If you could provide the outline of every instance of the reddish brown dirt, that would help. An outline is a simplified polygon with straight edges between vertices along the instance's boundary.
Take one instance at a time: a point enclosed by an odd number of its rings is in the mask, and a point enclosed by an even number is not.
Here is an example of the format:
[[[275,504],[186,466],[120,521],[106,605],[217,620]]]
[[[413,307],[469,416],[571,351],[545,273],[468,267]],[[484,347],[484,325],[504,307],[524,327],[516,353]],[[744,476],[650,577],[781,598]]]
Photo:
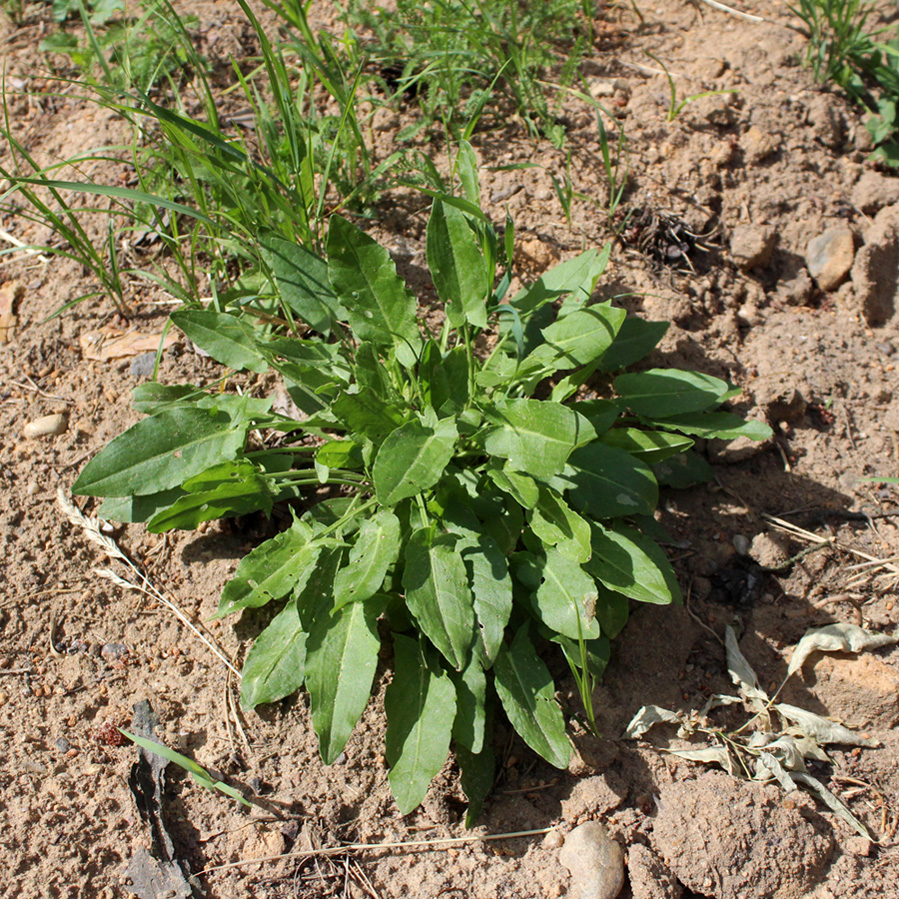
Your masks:
[[[739,409],[771,421],[776,438],[761,448],[707,446],[718,484],[665,494],[660,518],[680,543],[672,552],[690,608],[636,608],[596,696],[604,739],[573,735],[579,757],[570,772],[555,772],[510,738],[503,745],[503,766],[478,834],[554,828],[563,835],[580,821],[600,817],[634,858],[625,896],[674,898],[681,884],[715,898],[897,896],[899,649],[821,659],[791,685],[786,700],[864,728],[882,748],[832,752],[833,764],[815,769],[882,841],[870,845],[822,807],[704,769],[618,737],[638,707],[649,702],[685,711],[730,688],[718,635],[735,615],[744,631],[742,646],[766,687],[783,679],[790,647],[809,627],[844,620],[889,633],[897,627],[896,580],[852,565],[899,554],[896,518],[849,519],[844,512],[892,513],[898,493],[863,479],[897,474],[899,319],[895,310],[899,239],[890,225],[899,182],[866,162],[869,145],[859,117],[837,94],[822,90],[800,64],[806,42],[780,4],[751,0],[744,7],[767,21],[747,22],[705,6],[659,1],[637,18],[624,3],[604,12],[606,35],[583,69],[594,94],[617,109],[631,149],[628,207],[648,211],[642,227],[616,246],[601,289],[636,313],[674,323],[655,360],[727,377],[743,388]],[[90,456],[139,417],[130,407],[131,360],[96,362],[83,354],[78,336],[106,325],[125,327],[108,300],[96,297],[49,321],[47,315],[94,286],[75,262],[15,254],[0,258],[0,279],[21,285],[14,335],[0,350],[0,546],[0,744],[1,896],[100,899],[130,895],[122,871],[148,836],[126,782],[135,751],[110,739],[109,725],[128,724],[136,701],[149,698],[160,719],[159,737],[241,786],[255,789],[268,809],[247,812],[169,768],[166,815],[175,845],[207,896],[559,897],[567,891],[568,874],[540,836],[411,851],[383,849],[299,862],[292,858],[221,867],[313,846],[447,838],[462,834],[457,772],[449,762],[419,810],[403,819],[390,798],[382,750],[385,722],[379,710],[388,671],[379,672],[376,694],[339,764],[322,767],[303,697],[237,717],[237,684],[217,658],[160,605],[95,575],[107,562],[66,520],[55,500]],[[569,130],[564,151],[528,139],[520,122],[487,120],[475,137],[487,212],[500,223],[507,208],[517,225],[524,278],[608,238],[604,181],[592,111],[567,100],[560,113]],[[14,130],[39,161],[49,163],[121,139],[121,126],[36,70],[35,48],[48,25],[37,15],[21,26],[0,24],[7,79],[21,79],[26,93],[9,99]],[[132,526],[113,534],[154,583],[196,621],[210,617],[224,582],[255,537],[217,524],[198,534],[158,537]],[[376,230],[412,278],[422,262],[425,201],[397,202],[386,196]],[[764,515],[779,516],[835,541],[747,594],[733,577],[736,542],[764,566],[776,566],[808,544],[773,529]],[[826,292],[808,275],[807,243],[832,225],[850,229],[857,254],[853,275]],[[687,265],[667,269],[639,252],[641,242],[664,214],[709,237]],[[247,32],[235,7],[220,2],[194,4],[208,53],[243,53]],[[753,871],[802,870],[794,879],[740,881],[735,866],[748,864],[710,839],[745,820]],[[160,379],[213,381],[217,367],[179,343],[165,355]],[[239,663],[259,626],[247,618],[208,625],[225,652]],[[667,121],[668,85],[647,50],[670,67],[682,98],[706,89],[739,91],[688,104],[674,121]],[[134,326],[158,334],[166,312],[155,292],[133,285]],[[25,439],[26,422],[64,412],[69,427],[59,436]],[[566,220],[550,175],[562,176],[569,148],[575,197]],[[8,215],[0,226],[23,242],[48,240],[47,231]],[[374,134],[385,156],[409,111],[401,110]],[[814,863],[801,861],[803,827],[816,834]],[[509,172],[492,168],[526,161],[541,167]],[[765,828],[752,825],[757,809],[772,809]],[[83,173],[115,179],[115,170]]]

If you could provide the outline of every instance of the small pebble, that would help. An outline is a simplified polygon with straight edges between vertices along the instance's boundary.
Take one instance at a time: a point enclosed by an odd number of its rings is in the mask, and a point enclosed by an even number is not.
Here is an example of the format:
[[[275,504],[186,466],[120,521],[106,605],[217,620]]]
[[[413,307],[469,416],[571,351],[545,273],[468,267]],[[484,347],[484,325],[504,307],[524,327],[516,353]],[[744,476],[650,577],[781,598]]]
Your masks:
[[[153,373],[156,361],[156,352],[148,352],[135,357],[130,366],[130,374],[136,378],[150,377]]]
[[[572,899],[615,899],[623,887],[625,876],[623,852],[619,844],[610,837],[603,825],[595,821],[589,821],[578,826],[566,837],[565,842],[559,853],[559,861],[571,872],[571,887],[569,894]]]
[[[23,433],[26,439],[35,439],[47,436],[55,436],[64,433],[68,426],[67,417],[63,414],[54,414],[41,417],[30,422],[24,426]]]
[[[733,538],[732,542],[735,550],[740,556],[747,556],[750,548],[750,540],[745,536],[741,534],[737,534]]]
[[[70,742],[64,737],[60,737],[54,742],[58,750],[63,753],[66,753],[73,748]]]
[[[100,650],[101,656],[108,661],[116,661],[123,658],[129,654],[128,648],[124,644],[110,643],[102,646]]]
[[[545,836],[543,842],[544,847],[548,849],[560,849],[563,845],[565,841],[563,836],[557,830],[550,830]]]

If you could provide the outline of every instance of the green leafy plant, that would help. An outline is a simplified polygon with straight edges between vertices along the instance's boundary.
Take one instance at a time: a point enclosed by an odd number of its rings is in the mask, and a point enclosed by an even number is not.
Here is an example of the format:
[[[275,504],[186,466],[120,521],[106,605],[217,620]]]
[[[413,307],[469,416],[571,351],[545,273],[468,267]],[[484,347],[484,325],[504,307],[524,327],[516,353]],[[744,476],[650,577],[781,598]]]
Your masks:
[[[713,90],[699,92],[681,99],[678,96],[676,81],[665,64],[658,57],[645,50],[646,55],[658,64],[663,70],[669,85],[669,106],[667,114],[667,121],[671,122],[675,120],[687,105],[706,97],[740,93],[735,89]]]
[[[738,391],[717,377],[671,369],[614,374],[644,356],[659,342],[668,325],[629,317],[608,303],[590,303],[609,253],[588,250],[507,299],[514,235],[510,221],[502,238],[478,208],[475,153],[464,146],[457,163],[465,197],[435,196],[427,231],[427,262],[447,317],[435,332],[417,319],[415,298],[398,276],[387,250],[343,217],[331,217],[324,257],[274,235],[261,244],[284,302],[309,330],[285,335],[245,310],[188,309],[171,317],[188,338],[225,366],[246,372],[279,372],[298,411],[293,417],[272,411],[273,398],[151,383],[135,388],[135,406],[149,415],[113,441],[84,468],[73,488],[80,495],[104,497],[100,517],[143,522],[155,533],[290,503],[290,526],[246,555],[222,593],[218,616],[275,604],[278,610],[249,651],[242,669],[242,701],[248,707],[278,700],[305,686],[324,762],[336,760],[369,700],[383,636],[390,631],[394,676],[385,693],[390,787],[403,814],[417,807],[453,743],[472,822],[493,782],[492,722],[502,712],[527,744],[554,766],[566,767],[571,749],[542,646],[554,647],[581,680],[588,721],[594,720],[589,689],[608,661],[609,643],[627,621],[630,600],[666,604],[681,598],[673,570],[653,538],[659,483],[678,478],[680,458],[702,477],[709,466],[689,451],[695,437],[767,437],[768,428],[718,408]]]
[[[479,117],[488,103],[495,110],[501,97],[509,97],[532,133],[548,136],[558,147],[564,140],[564,129],[557,123],[538,80],[542,71],[564,59],[560,74],[563,81],[572,79],[592,36],[592,5],[586,0],[554,0],[542,3],[524,4],[511,0],[429,0],[423,3],[399,0],[390,13],[369,0],[350,0],[345,14],[348,23],[373,35],[365,44],[368,55],[382,67],[380,77],[389,94],[413,99],[422,113],[422,126],[441,120],[451,135],[460,136],[463,124]]]

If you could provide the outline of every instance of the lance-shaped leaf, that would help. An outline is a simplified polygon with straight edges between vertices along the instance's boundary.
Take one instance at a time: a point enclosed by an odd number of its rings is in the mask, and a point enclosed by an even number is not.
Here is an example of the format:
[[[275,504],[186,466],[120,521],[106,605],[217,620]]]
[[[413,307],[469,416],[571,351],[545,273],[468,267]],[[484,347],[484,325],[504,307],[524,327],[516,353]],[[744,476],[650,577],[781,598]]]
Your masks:
[[[576,640],[580,638],[596,638],[600,636],[600,629],[595,617],[595,607],[598,593],[595,581],[580,565],[568,559],[556,549],[548,548],[544,558],[528,552],[516,553],[513,557],[513,569],[516,579],[528,589],[530,602],[536,617],[555,632]]]
[[[306,643],[307,635],[302,625],[295,600],[290,600],[257,638],[248,654],[242,670],[241,683],[241,703],[246,708],[252,708],[259,704],[275,702],[293,693],[302,686],[305,675]]]
[[[554,698],[555,686],[546,666],[536,653],[527,633],[528,624],[520,627],[510,647],[501,649],[494,666],[496,689],[505,712],[516,731],[532,749],[557,768],[566,769],[570,756],[570,745],[566,735],[564,721],[561,710]]]
[[[653,514],[658,502],[658,486],[650,468],[626,451],[594,441],[572,453],[563,478],[568,487],[567,492],[570,503],[576,509],[598,519],[612,518],[626,515]]]
[[[382,505],[391,506],[431,487],[440,479],[446,466],[452,457],[455,441],[458,435],[454,419],[447,418],[430,427],[417,420],[413,420],[392,431],[383,442],[373,465],[372,474],[376,495]]]
[[[397,405],[385,401],[371,388],[363,387],[357,390],[342,392],[332,404],[331,410],[345,425],[351,432],[355,432],[376,441],[380,441],[403,422],[404,414]]]
[[[187,479],[226,459],[234,457],[244,447],[249,422],[237,425],[227,413],[188,407],[174,407],[139,422],[108,444],[84,469],[72,488],[75,494],[97,496],[121,496],[154,494],[179,486]]]
[[[185,481],[183,486],[187,493],[178,497],[172,505],[157,512],[148,523],[148,531],[161,534],[174,528],[195,529],[201,522],[222,518],[248,514],[255,511],[271,512],[274,499],[269,480],[263,477],[258,468],[247,460],[225,462]]]
[[[384,606],[383,602],[371,600],[346,605],[328,615],[320,615],[312,622],[306,647],[306,684],[310,697],[312,722],[319,739],[321,757],[326,764],[331,764],[341,753],[368,701],[376,668],[380,641],[377,629],[377,619]]]
[[[576,447],[594,437],[595,433],[587,420],[562,404],[530,399],[515,399],[496,406],[489,416],[498,426],[486,436],[485,447],[487,453],[507,459],[513,468],[539,478],[550,478],[562,471],[569,456]]]
[[[279,599],[296,589],[301,589],[313,571],[322,546],[311,541],[311,530],[306,524],[297,522],[292,527],[255,548],[241,560],[233,577],[224,588],[216,617],[221,617],[239,609],[259,607],[275,599]]]
[[[625,318],[618,331],[615,339],[610,348],[604,353],[600,363],[600,370],[607,372],[624,368],[644,358],[663,338],[669,327],[669,323],[664,321],[648,321],[635,316]]]
[[[506,558],[496,541],[485,533],[468,542],[460,542],[456,548],[460,551],[467,570],[474,600],[474,608],[479,626],[478,653],[485,668],[491,666],[501,646],[504,632],[511,615],[513,603],[513,588]]]
[[[541,486],[539,501],[530,516],[530,524],[534,533],[548,546],[555,546],[562,555],[574,562],[581,563],[588,561],[592,554],[590,526],[587,521],[571,509],[555,491]]]
[[[269,366],[257,345],[256,335],[252,327],[234,315],[207,309],[172,312],[171,317],[173,323],[183,331],[193,343],[217,361],[236,370],[249,370],[260,373],[265,372]]]
[[[468,662],[476,634],[474,600],[465,565],[456,545],[457,541],[453,535],[437,535],[433,526],[413,531],[406,548],[403,581],[408,608],[426,636],[456,670],[462,670]]]
[[[659,430],[653,431],[636,428],[612,428],[599,438],[604,445],[621,448],[649,465],[653,465],[670,457],[689,450],[693,446],[694,440],[682,435]]]
[[[271,270],[282,300],[312,329],[326,336],[330,334],[332,323],[338,317],[339,302],[330,285],[327,264],[321,258],[302,246],[272,235],[262,239],[261,246],[263,259]]]
[[[474,754],[461,745],[456,746],[455,753],[460,769],[460,783],[469,803],[465,819],[466,828],[473,828],[483,808],[483,803],[493,788],[495,776],[495,756],[493,747],[486,742],[480,753]]]
[[[685,434],[705,438],[715,438],[729,440],[742,436],[759,441],[772,437],[772,428],[763,422],[755,420],[745,420],[735,413],[720,411],[714,412],[699,412],[676,416],[667,416],[654,422],[656,426],[679,431]]]
[[[394,346],[400,362],[409,369],[415,365],[421,342],[416,316],[416,300],[399,277],[388,251],[373,239],[344,219],[336,215],[331,217],[327,243],[328,273],[333,290],[345,307],[348,320],[357,338],[380,345]]]
[[[444,204],[439,198],[434,201],[427,229],[427,261],[437,294],[445,305],[447,317],[454,327],[459,327],[467,321],[476,327],[483,328],[487,326],[486,295],[488,286],[486,263],[479,247],[477,239],[464,213],[455,206]]]
[[[700,373],[673,369],[654,369],[637,373],[629,373],[618,376],[614,382],[614,388],[634,413],[652,418],[661,418],[706,410],[721,402],[729,390],[728,384],[720,379]]]
[[[473,655],[468,665],[462,672],[450,674],[456,689],[457,709],[453,730],[453,738],[456,743],[465,747],[474,754],[479,753],[483,747],[486,717],[486,695],[487,685],[485,673],[477,657]]]
[[[682,598],[675,574],[664,553],[655,542],[635,529],[619,525],[610,529],[594,523],[593,528],[593,557],[584,567],[607,588],[639,601],[660,604],[680,602]]]
[[[606,306],[599,305],[575,311],[557,320],[541,331],[545,342],[531,354],[553,361],[556,368],[570,369],[591,364],[599,359],[611,345],[626,315],[624,310]]]
[[[389,567],[396,562],[400,549],[400,521],[390,510],[382,509],[373,517],[365,520],[362,524],[345,566],[338,571],[334,584],[334,604],[336,610],[348,603],[367,600],[379,590]]]
[[[397,634],[394,639],[395,675],[385,694],[385,706],[388,722],[385,754],[390,767],[389,781],[393,795],[402,814],[408,814],[421,803],[433,778],[440,770],[447,756],[456,712],[456,698],[453,683],[437,662],[418,641]]]

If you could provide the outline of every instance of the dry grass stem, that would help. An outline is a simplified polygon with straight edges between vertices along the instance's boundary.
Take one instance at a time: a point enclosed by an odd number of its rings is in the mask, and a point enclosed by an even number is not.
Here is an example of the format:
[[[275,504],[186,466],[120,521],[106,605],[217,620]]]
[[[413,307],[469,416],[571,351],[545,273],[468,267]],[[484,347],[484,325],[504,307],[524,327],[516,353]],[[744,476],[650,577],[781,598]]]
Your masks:
[[[94,569],[96,574],[124,589],[133,589],[158,602],[170,611],[236,676],[240,679],[240,673],[224,653],[207,634],[183,612],[175,602],[156,587],[130,558],[124,554],[112,538],[102,533],[98,519],[87,516],[69,499],[61,486],[57,491],[57,500],[69,522],[82,531],[86,538],[100,548],[110,560],[119,562],[127,568],[129,573],[136,581],[130,580],[107,568]]]
[[[525,837],[547,834],[552,828],[539,829],[499,834],[475,835],[464,837],[409,841],[400,841],[377,843],[352,843],[339,846],[307,850],[251,859],[245,859],[230,863],[210,867],[198,872],[193,876],[199,877],[214,871],[229,869],[251,864],[258,864],[288,859],[304,860],[308,858],[333,856],[352,852],[373,851],[387,849],[441,850],[456,845]]]
[[[717,0],[703,0],[701,1],[716,9],[745,20],[757,23],[763,23],[767,21],[762,17],[735,9],[722,3]]]

